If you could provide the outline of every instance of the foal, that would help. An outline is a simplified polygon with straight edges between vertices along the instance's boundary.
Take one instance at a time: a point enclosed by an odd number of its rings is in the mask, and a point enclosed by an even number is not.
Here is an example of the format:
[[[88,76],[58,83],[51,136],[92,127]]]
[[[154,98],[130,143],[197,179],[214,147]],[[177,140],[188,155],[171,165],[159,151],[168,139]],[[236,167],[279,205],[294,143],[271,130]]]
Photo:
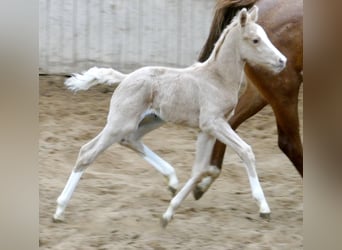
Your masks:
[[[112,97],[107,122],[101,133],[81,148],[76,164],[62,193],[57,200],[58,205],[54,216],[56,220],[62,219],[62,215],[80,178],[86,167],[92,163],[96,157],[114,143],[120,143],[140,153],[153,165],[165,175],[169,177],[169,186],[174,188],[179,183],[172,167],[146,147],[140,140],[143,135],[158,127],[165,121],[192,127],[196,127],[200,129],[197,141],[195,161],[191,177],[177,195],[172,199],[168,208],[162,217],[162,224],[164,228],[172,218],[175,210],[203,177],[216,175],[220,172],[216,167],[209,165],[210,156],[214,142],[217,139],[232,147],[245,163],[252,191],[253,197],[257,200],[261,214],[269,214],[270,210],[265,198],[256,173],[254,155],[250,146],[243,141],[233,130],[226,121],[233,115],[243,74],[243,69],[246,61],[266,68],[276,73],[280,72],[285,66],[286,58],[272,45],[263,29],[256,22],[258,15],[258,9],[255,5],[248,13],[246,9],[241,10],[223,32],[208,60],[202,63],[197,63],[185,69],[178,69],[162,67],[145,67],[125,75],[111,69],[90,69],[100,75],[97,79],[90,77],[87,72],[83,75],[78,75],[66,81],[66,85],[73,90],[86,89],[98,83],[119,84]],[[151,121],[146,120],[145,116],[152,117]]]

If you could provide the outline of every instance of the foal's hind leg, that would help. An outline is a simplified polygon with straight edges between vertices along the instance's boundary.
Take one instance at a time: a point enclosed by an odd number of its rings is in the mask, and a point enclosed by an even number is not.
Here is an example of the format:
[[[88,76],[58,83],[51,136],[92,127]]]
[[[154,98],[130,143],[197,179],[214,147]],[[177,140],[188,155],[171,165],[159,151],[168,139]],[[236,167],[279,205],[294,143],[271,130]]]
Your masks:
[[[174,169],[171,165],[161,158],[156,154],[140,141],[134,141],[128,140],[121,144],[143,155],[143,158],[148,162],[158,171],[164,175],[168,180],[168,187],[169,191],[173,194],[171,195],[174,196],[177,190],[179,182]]]
[[[165,122],[159,118],[159,117],[153,114],[149,114],[143,118],[143,120],[139,124],[138,129],[132,134],[128,136],[122,141],[121,140],[121,145],[128,147],[133,150],[143,155],[143,158],[148,162],[158,171],[164,175],[168,180],[168,187],[174,197],[178,187],[178,179],[175,170],[171,165],[161,158],[141,142],[141,138],[146,134],[159,127]]]
[[[81,147],[76,163],[66,184],[62,192],[57,200],[57,206],[56,211],[53,217],[55,221],[59,221],[63,220],[63,214],[66,207],[80,179],[86,168],[95,160],[98,155],[104,151],[111,145],[116,142],[118,142],[121,138],[113,134],[109,126],[106,126],[97,136],[85,145]]]

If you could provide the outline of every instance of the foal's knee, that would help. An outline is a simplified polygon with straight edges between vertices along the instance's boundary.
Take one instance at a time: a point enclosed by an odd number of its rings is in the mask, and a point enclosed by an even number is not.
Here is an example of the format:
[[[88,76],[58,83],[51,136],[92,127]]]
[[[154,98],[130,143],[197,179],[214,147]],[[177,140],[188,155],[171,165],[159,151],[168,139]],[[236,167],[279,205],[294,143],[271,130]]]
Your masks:
[[[76,172],[82,171],[85,167],[91,164],[94,160],[94,154],[92,151],[92,149],[88,149],[85,144],[84,146],[81,147],[79,154],[74,170]]]
[[[244,159],[249,161],[253,163],[255,163],[255,156],[254,154],[251,146],[246,144],[241,151],[242,157]]]
[[[211,120],[203,120],[205,121],[200,121],[199,127],[201,130],[202,131],[208,134],[212,135],[217,129],[215,125],[215,122]]]

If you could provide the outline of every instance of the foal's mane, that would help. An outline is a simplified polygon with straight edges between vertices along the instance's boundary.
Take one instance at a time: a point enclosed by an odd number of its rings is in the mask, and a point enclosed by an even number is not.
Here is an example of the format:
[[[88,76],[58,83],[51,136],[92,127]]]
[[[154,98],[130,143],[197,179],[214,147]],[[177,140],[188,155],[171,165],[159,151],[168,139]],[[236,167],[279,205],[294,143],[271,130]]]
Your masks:
[[[237,19],[235,16],[229,25],[228,24],[224,30],[223,30],[212,51],[211,54],[214,54],[214,58],[215,60],[217,56],[221,48],[221,47],[225,40],[229,32],[232,28],[233,27],[237,25]]]
[[[225,30],[225,28],[232,20],[236,14],[240,9],[244,7],[250,9],[258,0],[218,0],[215,8],[215,12],[213,20],[211,26],[209,35],[205,44],[200,54],[199,59],[200,62],[203,62],[208,59],[214,49],[218,46],[219,42],[218,40],[221,40],[222,36],[220,37],[221,33]],[[222,41],[223,42],[225,37],[224,37]]]

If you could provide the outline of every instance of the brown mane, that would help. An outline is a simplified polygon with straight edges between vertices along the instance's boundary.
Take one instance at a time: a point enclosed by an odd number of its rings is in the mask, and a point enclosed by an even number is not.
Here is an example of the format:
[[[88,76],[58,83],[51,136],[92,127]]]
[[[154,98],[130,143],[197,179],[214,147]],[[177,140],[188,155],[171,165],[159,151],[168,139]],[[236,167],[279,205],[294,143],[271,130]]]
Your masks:
[[[236,26],[238,24],[232,22],[228,25],[227,25],[223,31],[222,31],[220,36],[213,49],[211,53],[214,53],[214,58],[216,59],[217,56],[221,48],[221,47],[225,40],[228,34],[232,27]]]
[[[230,23],[238,11],[241,10],[241,6],[250,9],[258,0],[244,0],[240,1],[236,0],[219,0],[216,5],[214,17],[211,26],[209,35],[199,57],[199,61],[202,62],[209,58],[211,53],[214,48],[214,45],[220,36],[225,27]]]

